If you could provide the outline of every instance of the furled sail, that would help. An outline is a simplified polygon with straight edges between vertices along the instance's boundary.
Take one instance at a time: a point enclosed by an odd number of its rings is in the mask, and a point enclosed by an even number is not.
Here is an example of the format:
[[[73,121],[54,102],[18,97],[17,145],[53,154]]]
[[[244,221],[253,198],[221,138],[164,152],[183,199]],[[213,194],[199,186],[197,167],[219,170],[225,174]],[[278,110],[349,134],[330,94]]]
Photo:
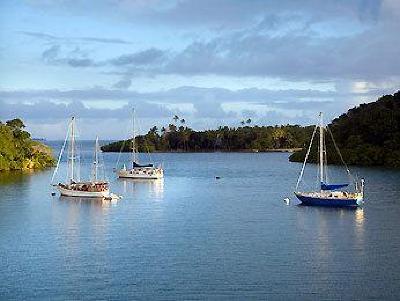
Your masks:
[[[346,187],[350,184],[328,184],[321,182],[321,190],[335,190]]]
[[[153,164],[139,164],[134,161],[133,164],[134,169],[136,167],[140,168],[141,166],[142,168],[149,167],[153,167]]]

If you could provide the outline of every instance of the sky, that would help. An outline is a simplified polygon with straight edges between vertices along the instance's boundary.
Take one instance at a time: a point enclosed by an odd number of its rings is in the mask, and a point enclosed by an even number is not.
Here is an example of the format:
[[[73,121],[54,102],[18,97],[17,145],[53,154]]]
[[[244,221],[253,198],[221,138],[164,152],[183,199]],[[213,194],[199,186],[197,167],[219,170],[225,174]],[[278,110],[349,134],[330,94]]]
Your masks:
[[[22,118],[33,137],[49,139],[64,139],[68,120],[72,115],[77,116],[81,139],[93,139],[97,134],[102,139],[122,139],[128,136],[132,106],[136,109],[140,131],[145,132],[151,126],[167,126],[175,115],[185,119],[187,125],[197,130],[214,128],[220,125],[239,126],[241,120],[249,118],[257,125],[293,124],[307,125],[315,123],[318,112],[323,111],[328,122],[356,105],[374,101],[381,95],[393,93],[400,89],[400,0],[275,0],[99,0],[95,1],[73,0],[1,0],[0,5],[0,120],[4,121],[16,117]]]

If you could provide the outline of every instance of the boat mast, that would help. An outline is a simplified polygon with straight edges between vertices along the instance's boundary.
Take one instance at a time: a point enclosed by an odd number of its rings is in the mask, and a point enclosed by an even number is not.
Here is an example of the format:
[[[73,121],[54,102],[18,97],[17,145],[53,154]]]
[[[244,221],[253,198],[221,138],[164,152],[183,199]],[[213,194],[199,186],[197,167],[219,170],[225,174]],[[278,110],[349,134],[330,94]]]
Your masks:
[[[98,162],[99,164],[98,155],[98,136],[96,136],[95,149],[95,156],[93,166],[93,179],[96,183],[98,176]]]
[[[71,134],[70,138],[71,140],[70,149],[71,157],[70,155],[69,166],[69,180],[71,183],[74,179],[74,160],[75,152],[74,154],[75,144],[75,126],[74,128],[75,119],[76,118],[72,117],[71,122]]]
[[[323,118],[323,114],[324,113],[320,112],[320,123],[319,127],[320,129],[319,148],[319,155],[320,173],[320,183],[323,183],[324,181],[324,137]]]
[[[135,110],[133,107],[132,112],[132,167],[134,167],[134,163],[136,163],[136,159],[135,144]]]

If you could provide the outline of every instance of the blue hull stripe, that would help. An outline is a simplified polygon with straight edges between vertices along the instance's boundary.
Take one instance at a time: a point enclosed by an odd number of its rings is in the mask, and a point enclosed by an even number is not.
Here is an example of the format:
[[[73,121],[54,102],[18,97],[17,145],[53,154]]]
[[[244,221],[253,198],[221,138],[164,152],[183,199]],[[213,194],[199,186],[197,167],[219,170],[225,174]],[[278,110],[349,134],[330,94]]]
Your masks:
[[[357,200],[353,199],[345,199],[319,198],[315,198],[298,195],[296,194],[297,198],[305,205],[315,206],[319,206],[340,207],[354,207],[359,206]]]

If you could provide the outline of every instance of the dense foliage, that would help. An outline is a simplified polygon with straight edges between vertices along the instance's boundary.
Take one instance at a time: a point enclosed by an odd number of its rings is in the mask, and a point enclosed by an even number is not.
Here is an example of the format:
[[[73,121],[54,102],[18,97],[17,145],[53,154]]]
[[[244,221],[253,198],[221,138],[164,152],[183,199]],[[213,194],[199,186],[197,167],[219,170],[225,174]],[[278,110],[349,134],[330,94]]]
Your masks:
[[[52,156],[50,148],[38,142],[32,140],[29,133],[23,130],[24,126],[23,122],[19,119],[14,119],[6,122],[5,124],[0,121],[0,171],[9,170],[39,169],[54,165],[54,160]]]
[[[386,95],[382,97],[375,102],[361,105],[349,110],[348,112],[333,120],[329,127],[338,146],[341,151],[345,161],[349,164],[376,166],[383,166],[400,168],[400,91],[392,95]],[[333,143],[328,134],[327,145],[328,161],[331,163],[340,163],[340,158],[336,153]],[[306,149],[301,150],[303,151],[292,154],[289,160],[298,162],[304,160]],[[310,159],[311,162],[317,162],[317,143],[314,143]]]
[[[162,128],[160,133],[156,127],[151,128],[146,135],[136,137],[135,142],[138,150],[141,152],[166,151],[164,152],[175,151],[205,152],[212,151],[249,151],[253,150],[262,151],[266,151],[272,149],[285,149],[300,148],[304,146],[312,131],[312,127],[302,127],[297,125],[275,126],[244,126],[236,128],[231,128],[227,126],[221,127],[215,130],[195,131],[188,127],[183,125],[178,127],[174,124],[170,124],[167,128]],[[102,150],[106,152],[127,152],[131,151],[131,140],[119,141],[103,146]]]

